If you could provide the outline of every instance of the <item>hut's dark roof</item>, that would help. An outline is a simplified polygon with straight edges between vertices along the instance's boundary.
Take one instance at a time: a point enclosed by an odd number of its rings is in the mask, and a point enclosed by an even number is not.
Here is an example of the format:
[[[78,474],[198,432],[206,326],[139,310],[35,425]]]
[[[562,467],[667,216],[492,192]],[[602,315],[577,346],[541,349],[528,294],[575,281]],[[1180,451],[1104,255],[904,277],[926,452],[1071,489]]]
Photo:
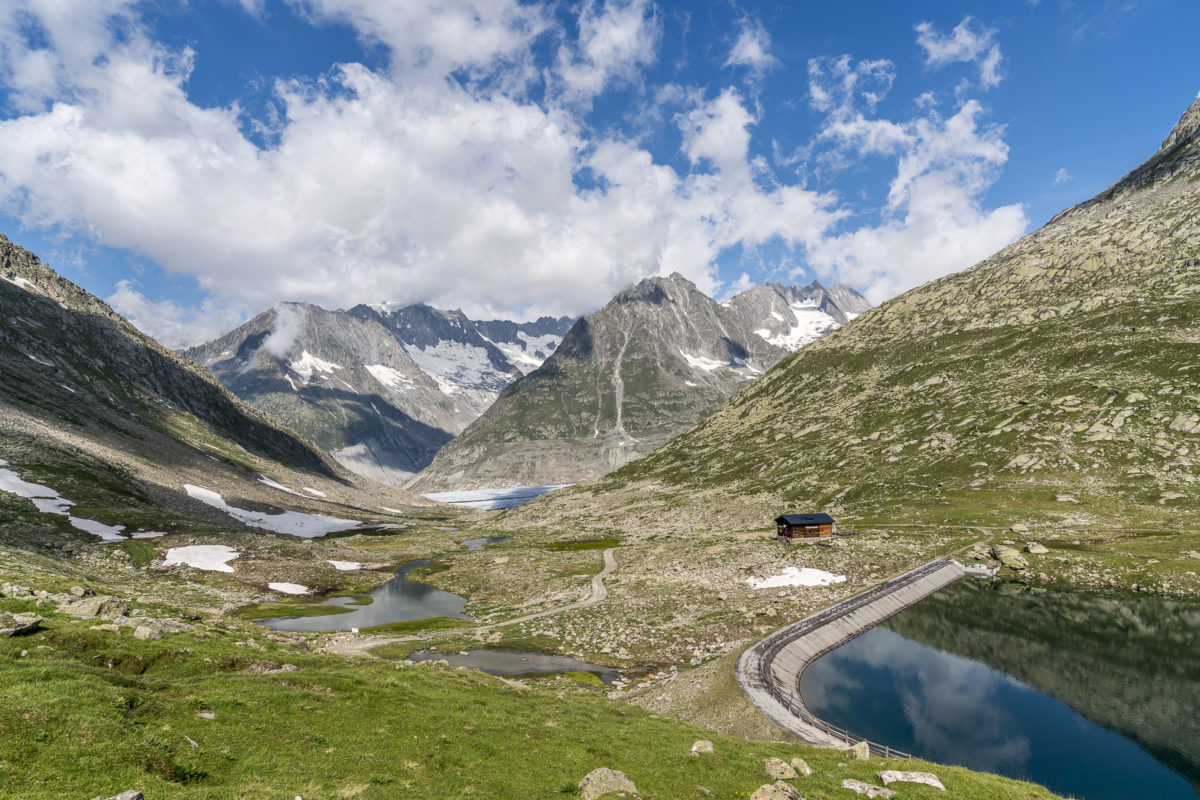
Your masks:
[[[831,516],[825,513],[817,513],[813,514],[786,514],[776,518],[776,524],[784,523],[793,526],[804,525],[834,524],[834,520]]]

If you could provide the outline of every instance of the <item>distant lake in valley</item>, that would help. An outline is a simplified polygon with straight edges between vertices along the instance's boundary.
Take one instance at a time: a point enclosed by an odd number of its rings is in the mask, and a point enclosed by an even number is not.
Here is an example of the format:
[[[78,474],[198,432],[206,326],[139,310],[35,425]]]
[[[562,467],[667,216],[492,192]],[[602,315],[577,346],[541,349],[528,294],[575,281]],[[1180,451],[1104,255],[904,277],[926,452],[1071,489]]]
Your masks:
[[[1058,793],[1090,800],[1197,798],[1200,794],[1200,604],[1148,595],[1111,594],[1061,589],[1029,589],[1020,583],[961,581],[818,659],[802,675],[800,692],[813,714],[858,735],[927,759],[1037,782]]]
[[[489,489],[454,491],[423,494],[425,498],[441,502],[472,507],[484,510],[499,510],[511,508],[528,502],[548,492],[567,487],[572,484],[563,484],[499,489]]]

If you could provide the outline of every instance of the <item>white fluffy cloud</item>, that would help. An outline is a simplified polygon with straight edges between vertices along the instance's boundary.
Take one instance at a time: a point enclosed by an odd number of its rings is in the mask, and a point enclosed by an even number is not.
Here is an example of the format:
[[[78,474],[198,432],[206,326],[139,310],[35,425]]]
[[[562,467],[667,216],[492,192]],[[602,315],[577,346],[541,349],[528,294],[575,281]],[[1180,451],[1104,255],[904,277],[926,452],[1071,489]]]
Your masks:
[[[724,66],[745,66],[757,73],[762,73],[776,66],[779,61],[770,52],[770,35],[759,21],[746,19],[742,22],[738,37],[733,45]]]
[[[562,31],[549,7],[512,0],[444,0],[396,3],[371,0],[292,0],[292,5],[317,22],[339,20],[387,49],[388,65],[376,71],[355,63],[339,65],[318,82],[277,81],[278,119],[249,121],[269,128],[268,145],[249,140],[240,107],[200,107],[187,96],[187,81],[196,55],[154,43],[141,25],[134,0],[13,0],[0,8],[0,72],[18,115],[0,122],[0,209],[31,225],[73,229],[104,244],[146,255],[170,274],[193,276],[207,296],[191,304],[149,301],[134,284],[122,282],[108,301],[146,330],[171,345],[196,343],[281,300],[305,300],[331,308],[376,301],[425,301],[485,316],[590,312],[627,284],[650,274],[680,271],[710,293],[722,289],[715,262],[725,249],[782,242],[825,270],[883,296],[893,286],[970,263],[973,254],[1012,235],[1020,210],[983,211],[978,197],[1004,157],[998,130],[978,128],[979,107],[965,105],[953,118],[895,122],[868,118],[895,76],[890,62],[816,61],[811,104],[828,115],[818,141],[843,157],[873,153],[896,158],[899,166],[883,224],[845,233],[837,196],[779,181],[750,143],[760,113],[735,90],[678,92],[676,123],[686,166],[663,165],[637,141],[593,131],[584,121],[593,100],[611,86],[633,84],[655,58],[660,26],[649,0],[591,0],[578,9],[578,36]],[[769,53],[765,32],[744,27],[729,61],[765,69]],[[549,66],[538,61],[537,46],[553,45]]]
[[[1002,80],[1002,57],[1000,47],[994,41],[996,30],[979,26],[972,17],[967,16],[948,34],[939,33],[930,22],[921,22],[915,26],[918,36],[917,43],[925,52],[927,65],[935,68],[955,62],[974,62],[979,70],[980,83],[985,89],[997,86]]]

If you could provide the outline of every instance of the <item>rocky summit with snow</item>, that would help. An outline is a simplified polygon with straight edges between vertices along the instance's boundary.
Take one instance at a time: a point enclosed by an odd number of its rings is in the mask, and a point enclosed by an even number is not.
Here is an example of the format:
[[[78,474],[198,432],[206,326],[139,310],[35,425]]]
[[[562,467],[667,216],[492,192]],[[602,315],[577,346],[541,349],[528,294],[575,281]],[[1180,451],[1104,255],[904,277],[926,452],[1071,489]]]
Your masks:
[[[599,311],[577,322],[545,363],[509,386],[482,416],[440,451],[430,466],[408,485],[420,491],[572,483],[602,475],[649,451],[702,420],[731,395],[781,359],[867,310],[870,304],[853,290],[839,285],[828,289],[815,282],[807,287],[758,286],[719,304],[678,273],[644,280],[622,292]]]
[[[443,311],[423,305],[359,305],[347,311],[331,311],[303,303],[281,303],[220,338],[185,352],[205,366],[233,393],[310,439],[349,469],[384,483],[399,484],[427,465],[437,450],[479,416],[509,383],[540,364],[554,349],[572,322],[569,318],[544,318],[529,323],[471,321],[460,311]]]

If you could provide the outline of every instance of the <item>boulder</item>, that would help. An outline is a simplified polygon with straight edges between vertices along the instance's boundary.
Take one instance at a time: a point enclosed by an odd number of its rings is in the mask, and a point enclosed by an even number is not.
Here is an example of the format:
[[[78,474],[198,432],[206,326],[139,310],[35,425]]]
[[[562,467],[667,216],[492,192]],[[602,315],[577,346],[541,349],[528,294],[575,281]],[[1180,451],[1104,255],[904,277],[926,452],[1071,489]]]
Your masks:
[[[117,795],[106,798],[102,796],[98,796],[93,800],[145,800],[142,792],[134,790],[128,790]]]
[[[881,798],[887,800],[895,795],[895,792],[884,787],[877,786],[854,779],[844,779],[841,784],[842,788],[849,789],[859,794],[864,795],[869,798]]]
[[[869,760],[870,756],[870,749],[869,744],[865,741],[861,741],[849,748],[850,755],[856,760]]]
[[[139,626],[134,629],[133,637],[137,639],[142,640],[150,640],[161,639],[162,635],[159,629],[149,626]]]
[[[712,742],[707,740],[699,740],[693,744],[690,751],[692,755],[699,755],[705,753],[713,753],[714,750]]]
[[[57,608],[59,612],[78,617],[103,617],[107,618],[122,616],[128,611],[128,604],[123,600],[114,596],[98,595],[62,604]]]
[[[1025,552],[1032,554],[1044,554],[1049,552],[1048,548],[1036,541],[1029,541],[1024,548]]]
[[[0,636],[17,636],[34,631],[45,618],[32,613],[11,614],[6,612],[0,612]]]
[[[602,767],[594,770],[587,775],[579,782],[578,787],[580,800],[595,800],[609,793],[619,793],[624,796],[631,797],[640,797],[634,783],[622,772],[608,768]]]
[[[775,780],[785,780],[797,777],[797,772],[792,766],[778,758],[771,757],[764,759],[764,766],[766,774],[771,778]]]
[[[95,595],[95,591],[91,588],[78,585],[71,587],[70,594],[76,597],[86,597]]]
[[[790,760],[791,765],[798,774],[806,776],[810,776],[814,773],[812,769],[803,758],[796,757]]]
[[[991,553],[992,557],[1000,561],[1002,565],[1018,571],[1027,569],[1029,565],[1028,561],[1015,548],[1005,545],[996,545],[991,548]]]
[[[804,800],[803,796],[799,791],[789,784],[782,781],[778,781],[773,784],[764,784],[751,795],[749,800]]]
[[[891,770],[877,771],[877,777],[887,786],[894,782],[903,782],[920,783],[945,791],[945,787],[937,776],[931,773],[921,772],[912,772]]]

